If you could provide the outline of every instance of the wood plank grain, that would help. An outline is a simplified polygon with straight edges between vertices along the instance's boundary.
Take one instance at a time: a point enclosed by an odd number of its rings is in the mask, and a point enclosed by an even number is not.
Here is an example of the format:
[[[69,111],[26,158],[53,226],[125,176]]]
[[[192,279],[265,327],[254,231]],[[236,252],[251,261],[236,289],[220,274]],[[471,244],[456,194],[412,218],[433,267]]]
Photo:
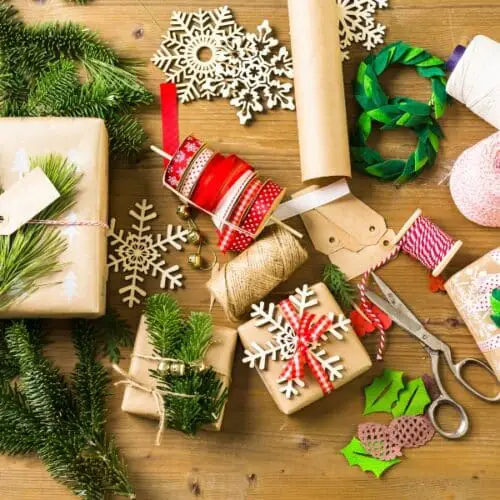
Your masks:
[[[383,369],[381,365],[323,400],[289,418],[279,413],[256,373],[241,364],[242,351],[237,349],[231,394],[222,433],[201,433],[194,439],[167,430],[161,448],[153,447],[155,424],[120,412],[122,389],[116,389],[110,400],[109,426],[126,456],[139,499],[155,500],[204,498],[218,500],[257,499],[328,499],[334,496],[362,498],[497,499],[500,486],[496,453],[500,440],[496,431],[499,409],[473,399],[444,374],[450,392],[466,406],[472,423],[469,435],[458,443],[437,438],[426,448],[408,451],[402,464],[390,471],[382,482],[347,465],[339,450],[348,443],[362,419],[362,387]],[[400,189],[355,175],[351,184],[354,193],[385,216],[390,225],[397,229],[418,206],[455,237],[463,239],[466,245],[449,268],[452,273],[500,243],[499,231],[483,229],[463,219],[453,204],[446,186],[437,184],[462,150],[493,132],[491,128],[459,104],[452,105],[442,122],[446,137],[437,165],[413,183]],[[145,62],[144,81],[157,97],[162,74],[148,62],[157,47],[173,9],[214,8],[211,0],[97,0],[88,7],[69,6],[61,0],[38,2],[15,0],[27,21],[71,20],[81,22],[98,31],[116,50]],[[225,152],[236,152],[292,191],[301,188],[295,114],[290,112],[269,112],[247,128],[239,126],[234,111],[225,100],[180,105],[181,133],[194,132]],[[388,26],[388,41],[403,39],[445,58],[461,38],[480,33],[499,39],[500,5],[490,0],[391,0],[391,8],[380,12],[377,18]],[[476,346],[447,296],[428,294],[426,270],[403,255],[380,272],[423,319],[429,320],[433,332],[452,345],[456,357],[478,355]],[[111,213],[123,228],[129,227],[128,209],[143,197],[153,202],[160,216],[153,224],[153,230],[160,231],[175,218],[176,201],[160,187],[161,161],[148,152],[135,170],[114,163],[111,178]],[[63,488],[52,481],[36,458],[0,458],[0,495],[11,500],[72,498]],[[286,0],[231,1],[237,21],[251,29],[268,17],[283,41],[289,44]],[[391,332],[385,366],[403,370],[411,377],[430,371],[428,357],[412,338],[396,328]],[[187,275],[186,288],[178,293],[179,301],[188,309],[208,310],[209,298],[204,286],[208,275],[187,269],[185,252],[167,254],[167,261],[183,265]],[[391,69],[382,79],[389,92],[426,100],[430,87],[410,70]],[[53,336],[46,353],[67,371],[71,368],[74,357],[65,322],[52,322]],[[302,283],[318,281],[326,259],[307,245],[312,257],[302,269],[269,298],[277,298]],[[382,152],[391,157],[406,156],[415,144],[411,133],[386,133],[377,138]],[[345,64],[348,114],[351,126],[358,112],[349,85],[365,52],[353,47],[350,61]],[[119,275],[110,274],[109,299],[135,328],[141,311],[124,308],[117,292],[122,283]],[[160,142],[159,100],[140,115],[153,143]],[[199,218],[200,228],[215,242],[208,219]],[[148,278],[146,288],[152,293],[158,290],[158,281]],[[225,321],[219,308],[213,312],[217,323]],[[375,337],[366,342],[371,353],[376,349]],[[374,415],[373,420],[387,422],[384,416]],[[145,30],[142,37],[137,37],[137,29]],[[303,230],[299,220],[292,223]]]

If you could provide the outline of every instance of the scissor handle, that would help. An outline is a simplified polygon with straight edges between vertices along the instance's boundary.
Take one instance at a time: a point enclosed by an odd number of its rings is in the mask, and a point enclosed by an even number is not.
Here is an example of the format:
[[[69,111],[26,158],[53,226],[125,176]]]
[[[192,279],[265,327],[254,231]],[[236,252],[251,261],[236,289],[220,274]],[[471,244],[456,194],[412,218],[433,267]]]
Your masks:
[[[500,402],[500,389],[495,396],[490,396],[481,392],[471,385],[469,383],[462,375],[464,368],[469,365],[475,365],[480,367],[485,370],[496,379],[496,377],[493,371],[489,365],[481,360],[474,358],[466,358],[451,366],[453,372],[456,377],[465,388],[470,392],[479,398],[484,401],[491,402]]]
[[[467,433],[469,426],[469,419],[464,407],[449,397],[442,395],[432,402],[428,409],[428,416],[432,424],[438,433],[445,438],[450,439],[460,439]],[[439,424],[437,418],[437,412],[438,408],[445,405],[453,408],[460,414],[460,421],[457,429],[451,432],[443,429]]]

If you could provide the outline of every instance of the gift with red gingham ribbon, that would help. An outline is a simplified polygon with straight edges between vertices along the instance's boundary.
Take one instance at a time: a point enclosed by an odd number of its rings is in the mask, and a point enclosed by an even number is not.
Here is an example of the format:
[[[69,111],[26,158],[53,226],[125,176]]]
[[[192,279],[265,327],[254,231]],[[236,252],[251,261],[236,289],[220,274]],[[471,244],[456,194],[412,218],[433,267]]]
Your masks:
[[[327,373],[310,349],[310,346],[319,342],[321,338],[332,326],[331,320],[325,315],[318,318],[313,314],[306,311],[299,315],[289,298],[279,303],[279,306],[285,319],[290,325],[294,331],[297,337],[296,351],[293,356],[288,362],[281,374],[279,379],[285,379],[291,381],[297,379],[304,379],[305,375],[305,365],[308,365],[314,377],[319,384],[324,394],[326,395],[332,392],[334,387],[329,378]]]

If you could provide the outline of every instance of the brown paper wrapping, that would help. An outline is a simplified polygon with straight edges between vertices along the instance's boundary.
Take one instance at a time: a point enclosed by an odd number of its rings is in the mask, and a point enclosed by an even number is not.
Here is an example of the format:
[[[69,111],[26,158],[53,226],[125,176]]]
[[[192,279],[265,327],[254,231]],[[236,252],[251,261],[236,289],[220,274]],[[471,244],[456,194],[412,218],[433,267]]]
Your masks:
[[[204,363],[212,367],[219,375],[225,387],[229,388],[231,381],[231,375],[237,338],[236,330],[221,326],[214,326],[213,343],[205,355]],[[153,356],[153,348],[149,342],[145,316],[142,316],[136,338],[130,364],[129,375],[135,382],[152,389],[156,386],[156,381],[150,375],[149,370],[157,367],[158,361],[143,359],[137,356]],[[157,405],[152,394],[127,385],[124,394],[121,409],[126,412],[150,419],[159,420],[159,415]],[[217,422],[203,427],[207,430],[220,431],[224,414],[223,408]]]
[[[306,387],[302,389],[300,395],[287,399],[279,390],[279,386],[276,382],[283,369],[284,363],[280,361],[269,361],[266,370],[257,370],[263,381],[278,407],[282,412],[288,415],[294,413],[324,397],[320,386],[310,372],[309,367],[305,369],[305,379]],[[331,355],[339,355],[344,366],[343,378],[334,382],[335,390],[349,382],[369,369],[372,365],[371,359],[353,330],[349,328],[348,332],[343,332],[344,340],[330,340],[324,343],[325,350]],[[316,292],[316,297],[319,301],[318,305],[307,309],[311,313],[318,315],[326,314],[333,311],[336,315],[344,314],[326,286],[322,282],[310,287]],[[265,327],[256,327],[255,320],[251,320],[239,327],[238,332],[244,348],[249,348],[253,341],[263,346],[272,336]]]
[[[497,284],[500,279],[500,247],[484,256],[456,274],[446,282],[445,287],[450,297],[478,345],[500,334],[500,330],[491,319],[491,308],[484,308],[479,311],[477,307],[482,297],[483,293],[480,288],[480,283],[497,275]],[[500,349],[482,353],[500,381]]]
[[[301,162],[302,181],[334,176],[351,176],[351,171],[345,99],[339,33],[339,20],[337,2],[330,0],[288,0],[292,49],[294,65],[294,80]]]
[[[107,222],[108,214],[108,138],[104,121],[92,118],[1,118],[0,123],[0,134],[3,138],[0,150],[0,185],[6,190],[19,179],[21,171],[28,165],[29,157],[53,153],[60,154],[79,166],[82,178],[79,184],[76,204],[67,215],[83,221],[94,221]],[[107,245],[105,228],[80,226],[69,226],[58,229],[68,238],[68,249],[60,256],[65,268],[61,272],[48,276],[37,291],[0,313],[2,318],[29,317],[99,317],[105,312],[107,271],[106,264]]]

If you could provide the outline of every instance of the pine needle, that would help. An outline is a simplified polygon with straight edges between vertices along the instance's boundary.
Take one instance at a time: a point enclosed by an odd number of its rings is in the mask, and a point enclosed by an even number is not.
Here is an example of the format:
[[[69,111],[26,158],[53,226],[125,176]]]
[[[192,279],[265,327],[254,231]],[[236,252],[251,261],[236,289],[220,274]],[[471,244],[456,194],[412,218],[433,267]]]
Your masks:
[[[354,285],[347,280],[345,274],[336,266],[332,264],[327,264],[324,269],[323,276],[323,280],[326,285],[345,313],[351,309],[352,309],[352,304],[355,300],[356,296],[356,291]]]
[[[57,229],[40,224],[26,224],[10,236],[0,236],[0,309],[6,309],[23,296],[30,294],[38,289],[42,280],[61,269],[60,257],[68,245],[66,241]],[[76,167],[57,154],[31,159],[31,168],[40,167],[61,195],[36,217],[42,220],[56,220],[74,204],[77,190],[77,185],[81,177],[76,172]]]

